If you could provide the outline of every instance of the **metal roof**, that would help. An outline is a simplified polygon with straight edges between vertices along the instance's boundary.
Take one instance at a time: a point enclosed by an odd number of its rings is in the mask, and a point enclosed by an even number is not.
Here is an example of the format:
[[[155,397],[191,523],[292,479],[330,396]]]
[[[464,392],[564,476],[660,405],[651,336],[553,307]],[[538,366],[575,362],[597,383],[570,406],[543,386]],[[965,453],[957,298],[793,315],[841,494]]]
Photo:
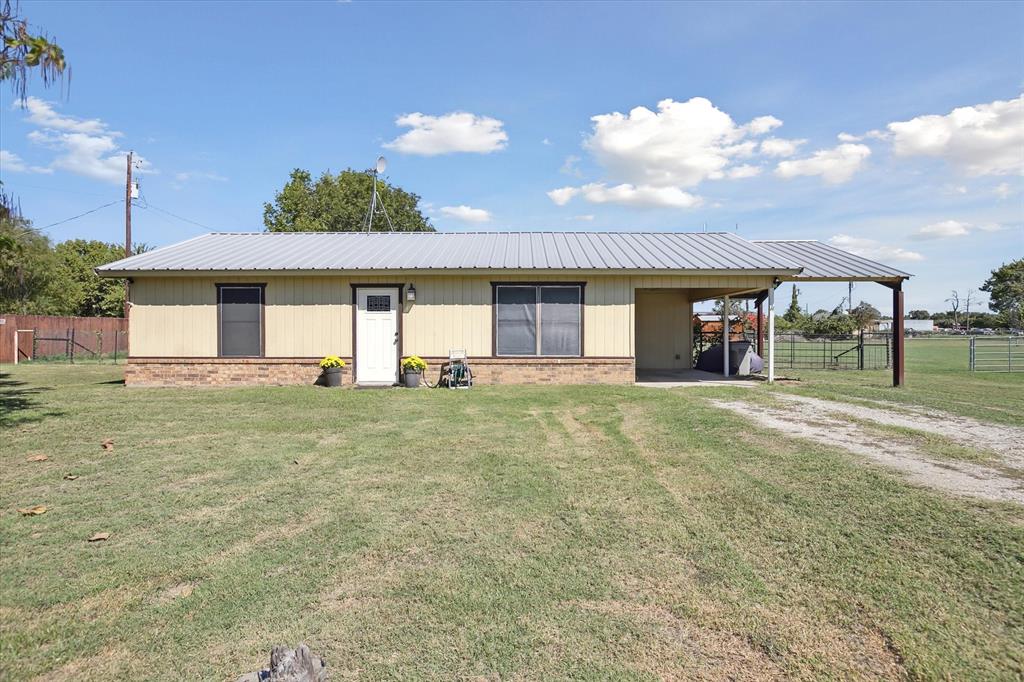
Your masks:
[[[792,259],[730,233],[549,232],[393,233],[211,233],[98,267],[99,275],[114,276],[164,272],[309,271],[472,270],[588,270],[683,271],[750,270],[796,273],[801,267]]]
[[[832,246],[823,242],[811,240],[753,240],[753,243],[775,254],[779,257],[799,263],[803,270],[798,274],[784,275],[782,279],[808,281],[863,281],[898,280],[912,277],[908,273]]]

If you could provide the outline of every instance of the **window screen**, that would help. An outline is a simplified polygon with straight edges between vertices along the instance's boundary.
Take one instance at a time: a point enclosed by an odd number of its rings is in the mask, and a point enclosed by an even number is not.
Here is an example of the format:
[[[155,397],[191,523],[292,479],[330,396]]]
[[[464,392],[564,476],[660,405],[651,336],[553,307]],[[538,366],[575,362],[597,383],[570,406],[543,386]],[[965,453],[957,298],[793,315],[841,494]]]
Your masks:
[[[535,287],[523,287],[503,286],[497,288],[496,337],[497,355],[535,355],[537,351],[536,315],[537,311],[537,292]]]
[[[220,356],[262,356],[262,287],[222,286],[219,290],[220,324]]]
[[[496,287],[495,335],[497,355],[520,355],[581,356],[581,287],[577,285],[568,286],[548,285],[501,285]]]
[[[580,288],[576,286],[570,287],[540,287],[541,303],[540,326],[541,332],[540,355],[580,356]]]

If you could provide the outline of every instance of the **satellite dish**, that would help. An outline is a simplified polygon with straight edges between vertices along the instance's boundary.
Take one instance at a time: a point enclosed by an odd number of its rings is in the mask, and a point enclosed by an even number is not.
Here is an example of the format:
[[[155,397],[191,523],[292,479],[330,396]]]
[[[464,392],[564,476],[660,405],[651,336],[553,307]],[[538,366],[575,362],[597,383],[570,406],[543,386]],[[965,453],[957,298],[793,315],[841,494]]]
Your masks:
[[[377,160],[376,165],[376,173],[382,173],[386,170],[387,162],[384,156],[380,156]]]

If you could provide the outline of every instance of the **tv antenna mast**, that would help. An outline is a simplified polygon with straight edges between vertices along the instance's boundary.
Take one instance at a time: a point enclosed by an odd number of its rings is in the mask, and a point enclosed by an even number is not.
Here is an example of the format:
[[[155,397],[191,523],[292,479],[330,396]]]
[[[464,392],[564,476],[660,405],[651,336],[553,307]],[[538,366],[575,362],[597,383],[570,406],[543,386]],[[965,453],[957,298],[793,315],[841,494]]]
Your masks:
[[[372,180],[373,188],[370,207],[365,221],[367,233],[371,232],[373,220],[379,203],[380,209],[384,216],[390,231],[394,231],[394,227],[383,203],[382,199],[378,199],[377,183],[378,175],[384,172],[387,166],[387,162],[384,156],[380,156],[377,160],[373,172]]]

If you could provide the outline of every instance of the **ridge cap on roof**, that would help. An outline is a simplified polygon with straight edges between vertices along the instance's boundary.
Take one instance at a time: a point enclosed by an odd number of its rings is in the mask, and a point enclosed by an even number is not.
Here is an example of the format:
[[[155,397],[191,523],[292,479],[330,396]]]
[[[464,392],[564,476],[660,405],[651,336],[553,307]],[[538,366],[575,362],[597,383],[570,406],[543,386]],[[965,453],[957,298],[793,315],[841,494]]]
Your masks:
[[[496,230],[492,231],[386,231],[365,232],[361,231],[282,231],[278,232],[266,231],[215,231],[204,233],[190,239],[206,236],[221,236],[228,235],[251,236],[310,235],[470,235],[514,235],[559,234],[614,235],[620,234],[639,235],[725,235],[737,237],[749,241],[735,233],[724,231],[703,232],[691,231],[655,231],[609,230],[605,231],[589,230]],[[786,240],[770,240],[774,241],[788,241]]]

